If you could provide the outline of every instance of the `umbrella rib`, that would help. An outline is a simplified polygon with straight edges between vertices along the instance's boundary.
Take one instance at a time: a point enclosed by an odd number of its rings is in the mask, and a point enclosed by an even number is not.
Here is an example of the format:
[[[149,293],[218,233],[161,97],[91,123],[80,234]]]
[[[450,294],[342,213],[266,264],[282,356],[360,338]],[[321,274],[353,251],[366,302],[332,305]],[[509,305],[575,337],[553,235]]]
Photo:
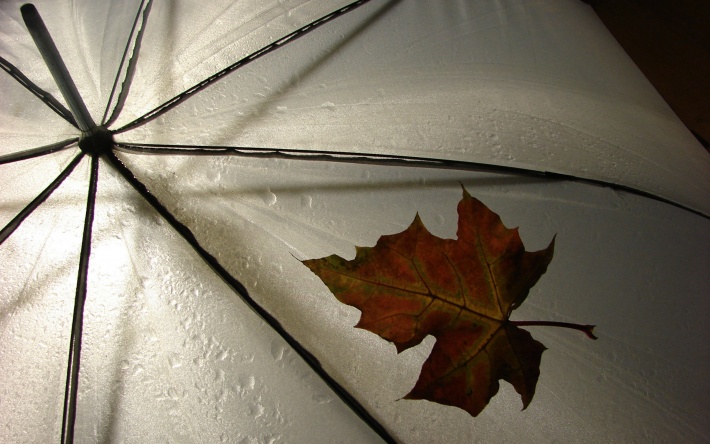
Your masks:
[[[359,416],[372,430],[388,443],[395,443],[394,439],[389,433],[365,408],[361,403],[325,371],[316,357],[286,331],[279,321],[253,299],[244,285],[224,268],[215,257],[202,246],[189,228],[181,222],[164,206],[113,152],[107,152],[106,158],[141,196],[167,221],[224,282],[263,320],[280,335],[353,412]]]
[[[84,156],[84,152],[80,152],[60,174],[38,195],[0,231],[0,245],[4,242],[22,223],[37,208],[59,187],[75,168]]]
[[[56,152],[71,147],[74,143],[78,142],[79,138],[72,138],[52,144],[13,153],[6,155],[0,156],[0,165],[42,156]]]
[[[523,175],[547,180],[579,182],[613,189],[617,191],[626,192],[671,205],[710,220],[710,216],[696,209],[636,188],[607,181],[547,171],[541,171],[517,167],[476,162],[413,156],[360,152],[352,152],[249,147],[188,145],[170,144],[151,144],[117,143],[117,148],[122,150],[147,154],[168,155],[232,155],[240,157],[265,158],[345,163],[384,166],[419,167]]]
[[[73,442],[78,390],[81,346],[83,326],[83,315],[87,291],[89,262],[91,250],[92,229],[98,181],[99,156],[92,156],[91,170],[81,248],[74,309],[67,368],[67,374],[61,440],[62,444]]]
[[[71,112],[54,97],[49,93],[45,91],[33,82],[17,68],[4,58],[0,56],[0,67],[24,87],[37,97],[62,118],[77,129],[79,128]]]
[[[369,2],[371,0],[357,0],[341,8],[303,26],[272,43],[256,51],[223,69],[191,87],[164,103],[138,118],[118,129],[114,133],[118,134],[142,125],[158,117],[181,103],[188,98],[219,80],[223,77],[272,52],[300,38],[328,22],[345,14]]]
[[[118,118],[127,98],[133,78],[147,21],[152,4],[152,0],[143,0],[134,21],[133,26],[126,45],[106,107],[104,114],[102,118],[103,126],[108,127]],[[131,42],[131,37],[135,34],[136,36],[131,56],[128,60],[128,65],[126,71],[126,75],[121,85],[121,90],[119,94],[114,108],[109,118],[108,116],[109,110],[120,81],[120,76],[129,53]],[[140,20],[140,28],[137,27]]]

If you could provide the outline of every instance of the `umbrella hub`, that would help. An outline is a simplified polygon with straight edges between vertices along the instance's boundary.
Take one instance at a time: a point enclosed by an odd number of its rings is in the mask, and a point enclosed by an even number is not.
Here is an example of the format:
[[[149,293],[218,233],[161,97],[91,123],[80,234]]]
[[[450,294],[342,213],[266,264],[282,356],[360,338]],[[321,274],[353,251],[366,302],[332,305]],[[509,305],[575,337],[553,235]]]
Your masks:
[[[113,133],[104,127],[100,126],[96,126],[87,131],[83,131],[79,141],[79,147],[84,152],[91,155],[100,155],[109,151],[113,148],[114,144]]]

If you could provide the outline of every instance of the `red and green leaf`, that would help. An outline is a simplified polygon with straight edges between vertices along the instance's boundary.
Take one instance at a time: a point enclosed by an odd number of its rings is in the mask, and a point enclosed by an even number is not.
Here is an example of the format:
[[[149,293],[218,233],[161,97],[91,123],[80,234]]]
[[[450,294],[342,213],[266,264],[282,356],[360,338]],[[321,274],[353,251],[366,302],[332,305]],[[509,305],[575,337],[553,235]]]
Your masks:
[[[443,239],[430,234],[417,215],[409,227],[401,233],[382,236],[374,247],[356,247],[356,257],[349,261],[335,255],[303,262],[325,283],[338,300],[361,310],[362,314],[356,327],[368,330],[393,343],[399,352],[417,345],[428,335],[436,337],[436,344],[422,368],[418,381],[405,399],[424,399],[462,408],[474,416],[478,415],[498,391],[500,379],[508,381],[521,396],[525,408],[532,400],[539,375],[539,367],[544,346],[509,319],[511,312],[525,300],[531,288],[545,272],[553,256],[554,238],[547,248],[536,252],[526,252],[517,229],[507,229],[498,216],[464,189],[458,208],[459,221],[456,239]],[[586,332],[591,337],[592,326],[573,326]],[[560,324],[543,322],[539,325]]]

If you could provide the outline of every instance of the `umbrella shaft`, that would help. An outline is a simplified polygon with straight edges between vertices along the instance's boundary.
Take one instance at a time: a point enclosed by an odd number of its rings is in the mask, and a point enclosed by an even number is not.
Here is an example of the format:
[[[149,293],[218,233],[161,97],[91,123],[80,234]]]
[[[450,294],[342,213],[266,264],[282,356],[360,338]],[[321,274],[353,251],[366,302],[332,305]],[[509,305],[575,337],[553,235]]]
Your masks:
[[[79,127],[83,132],[87,132],[96,126],[87,109],[65,64],[42,19],[34,5],[26,4],[21,7],[21,12],[26,25],[49,70],[58,86],[68,105]]]

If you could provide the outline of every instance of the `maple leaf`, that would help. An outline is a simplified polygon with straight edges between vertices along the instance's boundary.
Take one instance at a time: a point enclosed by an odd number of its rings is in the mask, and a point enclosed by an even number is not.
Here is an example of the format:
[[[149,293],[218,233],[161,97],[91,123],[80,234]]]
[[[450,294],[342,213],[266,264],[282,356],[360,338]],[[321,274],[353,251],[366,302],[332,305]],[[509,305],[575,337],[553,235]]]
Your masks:
[[[526,252],[517,229],[507,229],[497,215],[463,189],[463,197],[458,206],[459,217],[457,239],[443,239],[430,234],[417,215],[409,227],[401,233],[382,236],[374,247],[356,247],[356,257],[349,261],[336,255],[303,261],[328,287],[338,300],[361,310],[361,317],[356,327],[368,330],[393,343],[399,352],[417,345],[428,335],[435,336],[436,342],[420,373],[419,379],[404,399],[424,399],[461,408],[476,417],[498,391],[500,379],[508,381],[520,395],[525,409],[532,400],[538,379],[541,357],[545,347],[519,325],[551,325],[578,329],[595,339],[592,333],[593,326],[542,321],[516,322],[509,320],[511,312],[525,300],[531,288],[545,272],[553,256],[554,238],[548,247],[536,252]]]

